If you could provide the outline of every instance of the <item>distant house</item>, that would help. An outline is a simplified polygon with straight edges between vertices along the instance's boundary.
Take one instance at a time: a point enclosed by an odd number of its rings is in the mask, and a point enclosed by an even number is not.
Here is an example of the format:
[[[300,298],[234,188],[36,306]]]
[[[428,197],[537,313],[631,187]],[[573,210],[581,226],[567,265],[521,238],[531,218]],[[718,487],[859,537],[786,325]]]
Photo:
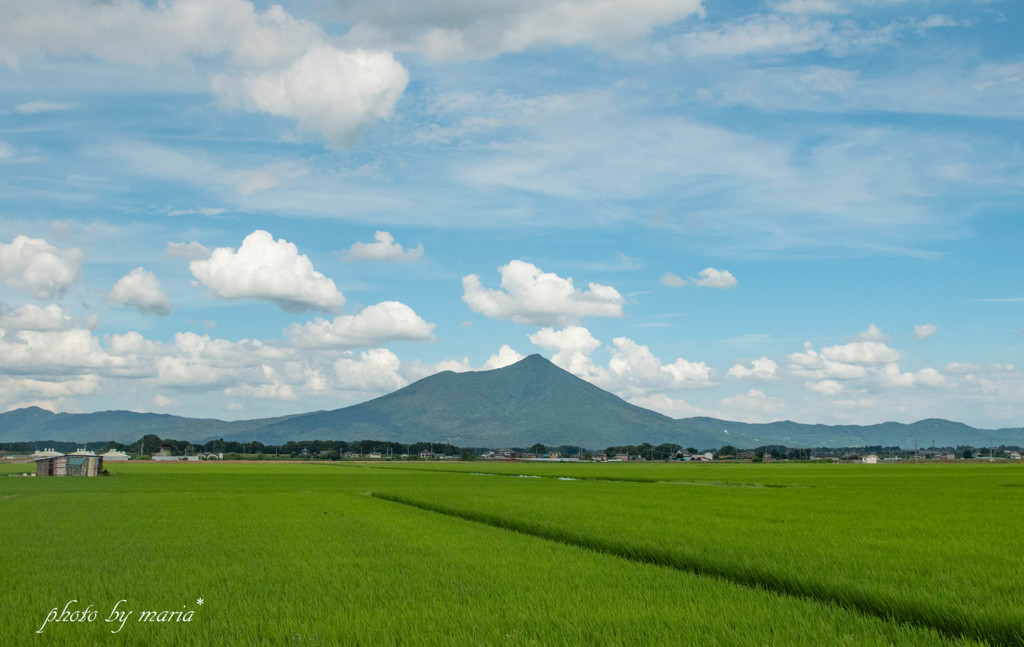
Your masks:
[[[876,464],[879,462],[879,458],[877,454],[870,454],[862,458],[862,463],[867,464]]]
[[[374,459],[378,459],[382,458],[382,454],[379,452],[372,452],[367,455],[368,458]]]
[[[418,454],[421,459],[432,459],[439,456],[435,454],[431,451],[423,451]]]
[[[602,452],[597,452],[594,456],[594,460],[597,461],[603,462],[608,460],[608,457],[606,452],[600,451]]]
[[[101,456],[105,462],[122,462],[130,460],[130,458],[128,454],[122,451],[111,449],[101,455]]]
[[[625,462],[630,460],[630,456],[627,454],[616,454],[612,460]]]
[[[80,449],[73,453],[66,455],[48,456],[35,459],[37,476],[99,476],[102,471],[103,458],[90,451]]]
[[[51,458],[63,456],[63,454],[54,450],[53,448],[45,448],[43,451],[37,450],[30,456],[29,460],[34,461],[41,458]]]
[[[1022,456],[1020,452],[1018,451],[1009,451],[1007,457],[1010,459],[1017,460],[1021,460]]]

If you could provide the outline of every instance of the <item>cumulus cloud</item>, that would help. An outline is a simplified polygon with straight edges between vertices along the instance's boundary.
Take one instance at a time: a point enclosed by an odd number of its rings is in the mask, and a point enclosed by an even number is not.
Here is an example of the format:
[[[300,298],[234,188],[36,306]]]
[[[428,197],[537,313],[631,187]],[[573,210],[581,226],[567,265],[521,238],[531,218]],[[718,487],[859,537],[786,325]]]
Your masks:
[[[481,370],[490,370],[502,368],[516,363],[524,359],[524,356],[507,345],[502,345],[498,352],[490,356],[483,366]]]
[[[344,254],[344,259],[352,261],[363,261],[367,260],[380,261],[405,262],[413,261],[422,257],[424,252],[422,244],[413,249],[406,250],[399,244],[395,243],[394,238],[391,234],[385,231],[376,231],[374,237],[376,242],[370,243],[356,242]]]
[[[342,50],[326,43],[317,43],[297,60],[285,68],[249,73],[243,75],[223,74],[213,77],[212,86],[221,106],[230,109],[238,108],[297,119],[300,130],[322,134],[334,148],[343,148],[351,145],[365,128],[375,121],[390,117],[395,104],[404,91],[409,79],[407,71],[389,52],[357,50],[351,51]]]
[[[842,385],[836,380],[827,379],[814,382],[807,382],[806,387],[810,390],[828,397],[834,397],[841,393],[843,389]]]
[[[686,388],[704,388],[712,385],[712,370],[703,362],[692,362],[679,357],[670,364],[662,364],[661,360],[654,355],[646,345],[639,344],[628,338],[621,337],[613,339],[614,349],[609,363],[607,377],[602,383],[616,392],[628,396],[645,394],[654,391],[672,390]]]
[[[931,323],[927,323],[914,326],[914,334],[917,339],[921,340],[925,340],[933,336],[937,331],[937,326]]]
[[[874,365],[894,363],[901,359],[898,351],[879,341],[856,341],[850,343],[823,348],[821,353],[826,359],[847,364]]]
[[[766,357],[751,361],[750,366],[746,366],[740,363],[734,364],[726,374],[726,377],[741,379],[753,379],[765,381],[775,379],[777,370],[777,363]]]
[[[543,325],[565,325],[586,316],[623,317],[624,298],[615,288],[591,282],[586,291],[579,290],[574,286],[572,278],[563,278],[553,273],[545,273],[532,264],[518,260],[514,260],[498,269],[502,277],[500,290],[494,290],[483,287],[477,274],[463,277],[463,301],[474,311],[491,318],[508,319],[520,323]]]
[[[703,388],[713,385],[713,370],[703,362],[692,362],[680,357],[670,364],[664,364],[647,347],[625,337],[613,338],[612,354],[607,367],[597,365],[589,355],[601,345],[585,327],[571,326],[560,330],[545,328],[529,336],[531,342],[545,349],[555,351],[552,362],[579,377],[625,398],[643,397],[651,393],[680,389]]]
[[[0,376],[0,402],[8,409],[32,406],[39,406],[53,411],[64,410],[73,406],[73,397],[87,395],[97,392],[101,380],[95,375],[79,375],[77,376],[53,376],[43,379],[32,377],[15,377]]]
[[[504,52],[520,52],[532,47],[564,46],[585,43],[601,46],[615,46],[641,38],[657,27],[667,25],[694,14],[703,15],[702,0],[636,0],[627,4],[605,0],[558,0],[554,2],[526,1],[494,3],[467,3],[456,0],[422,3],[405,0],[356,0],[343,4],[341,19],[354,25],[343,41],[356,45],[418,51],[435,60],[458,60],[498,55]]]
[[[597,371],[595,366],[589,355],[601,345],[600,341],[593,337],[588,329],[580,326],[569,326],[559,330],[548,327],[540,330],[536,333],[529,335],[529,340],[534,344],[542,348],[555,351],[551,361],[558,366],[584,379],[595,379]]]
[[[433,339],[434,324],[429,324],[417,315],[408,305],[395,301],[387,301],[367,307],[357,315],[342,315],[329,322],[321,317],[305,324],[294,324],[284,332],[293,345],[303,348],[344,348],[377,346],[386,341],[397,340],[427,341]]]
[[[884,342],[889,340],[889,336],[882,332],[882,330],[874,324],[870,324],[867,330],[860,333],[853,337],[851,341],[863,341]]]
[[[685,280],[671,272],[667,272],[658,279],[662,285],[669,287],[684,287],[687,283]]]
[[[171,305],[156,276],[142,267],[137,267],[119,280],[114,286],[109,296],[111,302],[130,307],[136,308],[141,314],[149,315],[168,316],[171,311]]]
[[[364,391],[391,391],[406,386],[409,382],[400,374],[401,362],[393,352],[383,348],[364,350],[357,356],[350,353],[336,361],[334,367],[338,387],[342,390]]]
[[[191,260],[199,260],[208,259],[213,252],[195,240],[188,242],[168,242],[165,251],[165,255],[170,258],[183,258]]]
[[[295,119],[300,129],[321,134],[333,146],[345,146],[374,120],[389,117],[408,80],[408,74],[389,52],[357,48],[342,48],[316,24],[295,18],[276,4],[260,12],[248,0],[173,0],[150,7],[134,0],[112,3],[97,3],[86,0],[42,0],[7,5],[0,23],[0,62],[16,69],[21,57],[42,55],[65,56],[81,55],[125,65],[185,65],[202,58],[220,70],[211,77],[211,88],[222,107],[259,111]]]
[[[732,274],[726,270],[719,270],[712,267],[708,267],[700,272],[698,279],[693,279],[694,283],[698,286],[722,289],[730,289],[736,286],[738,282]]]
[[[333,312],[339,311],[344,307],[345,298],[337,289],[334,282],[315,270],[308,257],[299,254],[296,246],[283,239],[275,240],[267,231],[257,230],[245,238],[237,252],[230,248],[216,248],[207,260],[193,260],[189,266],[193,276],[215,296],[225,299],[254,299],[271,301],[284,311],[295,312],[310,310]]]
[[[12,331],[56,331],[69,329],[73,326],[71,317],[58,305],[52,304],[43,307],[33,304],[25,304],[16,310],[0,314],[0,329]]]
[[[29,290],[38,299],[49,299],[67,292],[79,279],[82,254],[77,248],[59,249],[44,240],[19,235],[9,244],[0,243],[0,281],[12,288]]]

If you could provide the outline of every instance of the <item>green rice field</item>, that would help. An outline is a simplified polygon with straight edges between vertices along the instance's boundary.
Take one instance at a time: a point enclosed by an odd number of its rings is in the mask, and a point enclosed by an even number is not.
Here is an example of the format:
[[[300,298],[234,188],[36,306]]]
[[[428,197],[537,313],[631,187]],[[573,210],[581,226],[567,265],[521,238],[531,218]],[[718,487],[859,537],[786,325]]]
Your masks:
[[[26,478],[6,475],[26,470],[25,465],[0,465],[0,645],[1024,645],[1024,466],[1008,464],[887,465],[774,464],[260,463],[109,463],[110,478]]]

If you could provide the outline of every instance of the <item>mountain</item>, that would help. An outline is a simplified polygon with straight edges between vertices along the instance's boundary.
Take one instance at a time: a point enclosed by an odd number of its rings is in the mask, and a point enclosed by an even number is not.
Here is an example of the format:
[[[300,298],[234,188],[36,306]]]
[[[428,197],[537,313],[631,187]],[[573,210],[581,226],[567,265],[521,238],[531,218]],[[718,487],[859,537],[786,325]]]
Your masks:
[[[298,416],[263,428],[266,434],[275,439],[313,438],[353,440],[367,438],[405,442],[432,440],[461,445],[496,447],[529,445],[538,442],[550,445],[579,445],[587,447],[604,447],[618,444],[675,442],[704,446],[719,446],[725,437],[720,430],[682,429],[674,419],[631,404],[563,370],[539,355],[532,355],[515,364],[501,369],[465,373],[441,372],[385,396],[343,409]]]
[[[1024,445],[1024,428],[985,430],[946,420],[930,419],[908,424],[890,422],[865,426],[808,425],[789,421],[755,424],[701,417],[676,420],[631,404],[567,372],[539,355],[532,355],[508,367],[487,371],[456,373],[448,371],[427,377],[385,396],[345,408],[264,419],[225,421],[122,411],[108,411],[85,414],[52,413],[34,406],[0,414],[0,442],[39,440],[132,442],[147,434],[195,442],[219,438],[247,442],[255,440],[270,444],[306,439],[431,441],[481,447],[527,446],[539,442],[550,445],[578,445],[593,449],[625,444],[670,442],[704,449],[729,444],[745,449],[774,443],[794,447],[883,445],[900,447],[971,445]]]

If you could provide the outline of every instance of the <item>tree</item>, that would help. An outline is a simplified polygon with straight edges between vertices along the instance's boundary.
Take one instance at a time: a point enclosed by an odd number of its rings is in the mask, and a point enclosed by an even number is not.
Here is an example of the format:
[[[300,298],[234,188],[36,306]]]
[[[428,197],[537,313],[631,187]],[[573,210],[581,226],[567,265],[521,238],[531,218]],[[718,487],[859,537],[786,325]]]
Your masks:
[[[727,445],[721,447],[718,452],[718,457],[722,458],[729,457],[735,457],[737,451],[735,447],[727,444]]]
[[[547,453],[547,449],[545,445],[541,443],[536,443],[530,447],[530,452],[538,455]]]
[[[973,457],[973,453],[971,449],[966,447],[963,451],[963,458],[966,459],[972,459]]]
[[[462,448],[459,453],[460,460],[465,461],[472,461],[476,459],[476,454],[472,449],[468,448]]]

